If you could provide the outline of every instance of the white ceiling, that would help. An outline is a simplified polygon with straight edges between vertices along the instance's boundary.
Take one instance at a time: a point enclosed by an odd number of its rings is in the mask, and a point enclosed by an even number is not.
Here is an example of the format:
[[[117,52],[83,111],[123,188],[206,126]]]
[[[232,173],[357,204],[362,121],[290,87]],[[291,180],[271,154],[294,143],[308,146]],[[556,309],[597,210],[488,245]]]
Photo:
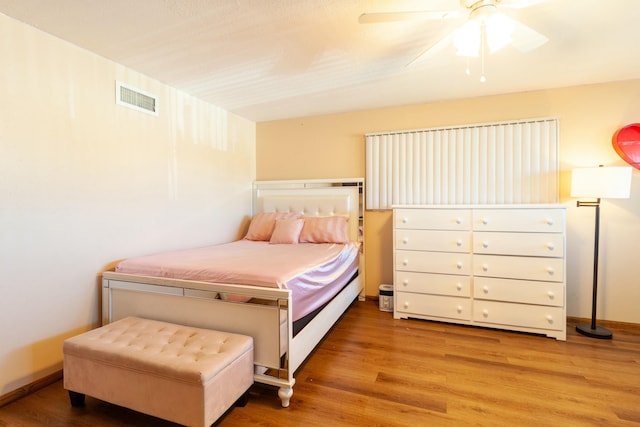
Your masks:
[[[459,8],[458,0],[36,0],[0,0],[0,12],[54,35],[244,117],[257,122],[481,96],[640,78],[640,0],[547,0],[523,9],[500,9],[505,13],[548,37],[550,41],[533,52],[523,53],[508,47],[486,58],[486,83],[479,83],[479,63],[471,61],[472,76],[465,75],[466,60],[456,56],[453,45],[410,67],[404,66],[428,46],[433,44],[462,22],[419,20],[379,24],[358,24],[358,18],[361,13]]]

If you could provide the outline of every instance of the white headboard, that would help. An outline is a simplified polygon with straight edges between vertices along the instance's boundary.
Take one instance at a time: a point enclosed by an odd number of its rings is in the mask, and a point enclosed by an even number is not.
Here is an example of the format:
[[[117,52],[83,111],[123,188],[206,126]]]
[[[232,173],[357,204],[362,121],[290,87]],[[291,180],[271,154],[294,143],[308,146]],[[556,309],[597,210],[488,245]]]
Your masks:
[[[360,185],[352,185],[353,180],[339,180],[340,186],[335,186],[336,181],[315,180],[303,181],[257,181],[254,188],[254,214],[260,212],[295,212],[308,216],[328,216],[339,215],[348,217],[349,237],[351,241],[356,242],[361,241],[361,218],[362,196],[364,192],[362,179],[357,179]]]

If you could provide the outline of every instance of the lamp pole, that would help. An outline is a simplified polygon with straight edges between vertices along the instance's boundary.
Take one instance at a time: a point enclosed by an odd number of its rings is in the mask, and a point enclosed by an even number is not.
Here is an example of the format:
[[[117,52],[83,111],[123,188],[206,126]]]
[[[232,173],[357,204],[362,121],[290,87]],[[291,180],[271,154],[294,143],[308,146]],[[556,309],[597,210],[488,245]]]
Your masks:
[[[577,324],[576,327],[577,332],[593,338],[606,339],[612,339],[612,332],[605,328],[596,325],[597,297],[598,267],[599,241],[600,206],[600,198],[598,198],[596,202],[577,202],[577,207],[587,206],[588,207],[595,207],[595,221],[594,254],[593,277],[592,313],[591,318],[591,324]]]
[[[600,206],[601,198],[616,198],[621,199],[630,197],[632,167],[604,167],[600,164],[598,167],[584,168],[577,168],[572,171],[572,184],[571,193],[572,197],[589,197],[597,200],[589,202],[577,202],[577,206],[595,207],[595,225],[593,271],[593,284],[592,307],[591,324],[576,324],[576,331],[591,338],[612,339],[612,332],[605,328],[596,326],[598,266],[599,238]]]

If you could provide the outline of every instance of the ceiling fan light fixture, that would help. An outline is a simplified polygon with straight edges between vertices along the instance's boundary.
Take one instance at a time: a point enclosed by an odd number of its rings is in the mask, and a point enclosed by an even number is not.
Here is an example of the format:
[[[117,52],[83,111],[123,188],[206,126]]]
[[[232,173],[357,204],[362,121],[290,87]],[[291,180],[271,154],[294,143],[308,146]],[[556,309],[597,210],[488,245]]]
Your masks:
[[[468,57],[475,57],[479,56],[481,41],[481,22],[477,20],[468,20],[454,35],[453,40],[457,55]]]
[[[512,36],[516,26],[515,22],[512,19],[501,13],[494,13],[486,19],[485,24],[486,36],[488,48],[490,53],[493,53],[510,44],[512,40]]]
[[[498,11],[496,5],[492,2],[483,2],[471,11],[469,19],[454,35],[454,44],[457,50],[457,54],[461,56],[472,57],[478,57],[485,44],[488,49],[489,53],[493,53],[501,49],[511,43],[516,24],[512,19]]]

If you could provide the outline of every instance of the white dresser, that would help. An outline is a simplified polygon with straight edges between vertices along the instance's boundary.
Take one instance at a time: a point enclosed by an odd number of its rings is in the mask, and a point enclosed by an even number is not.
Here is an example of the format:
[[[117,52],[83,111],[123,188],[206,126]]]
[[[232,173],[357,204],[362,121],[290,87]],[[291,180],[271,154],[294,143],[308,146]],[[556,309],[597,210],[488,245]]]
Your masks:
[[[562,340],[566,340],[565,267],[565,207],[557,205],[498,205],[466,206],[451,205],[447,206],[394,206],[394,318],[416,318],[544,334]]]

